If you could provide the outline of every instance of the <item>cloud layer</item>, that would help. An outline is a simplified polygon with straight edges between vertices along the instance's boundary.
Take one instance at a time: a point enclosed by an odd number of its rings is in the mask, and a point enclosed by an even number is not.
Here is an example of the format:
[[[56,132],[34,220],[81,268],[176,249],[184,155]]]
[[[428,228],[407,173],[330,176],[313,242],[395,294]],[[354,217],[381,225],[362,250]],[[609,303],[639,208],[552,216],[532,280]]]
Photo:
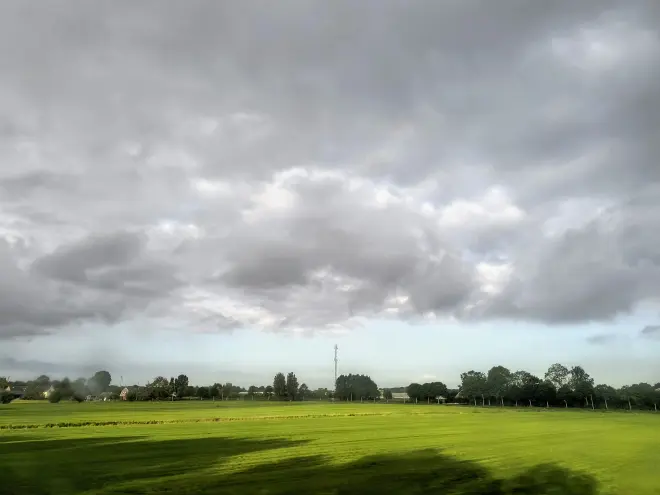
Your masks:
[[[69,1],[47,10],[21,2],[0,7],[0,202],[0,338],[38,334],[97,320],[111,324],[138,316],[168,318],[182,328],[228,329],[248,326],[285,331],[345,331],[370,318],[516,319],[554,324],[610,320],[644,305],[657,308],[660,291],[660,11],[653,1],[613,2],[430,1],[326,2],[283,1],[277,11],[256,0],[237,2],[113,2],[111,6]]]

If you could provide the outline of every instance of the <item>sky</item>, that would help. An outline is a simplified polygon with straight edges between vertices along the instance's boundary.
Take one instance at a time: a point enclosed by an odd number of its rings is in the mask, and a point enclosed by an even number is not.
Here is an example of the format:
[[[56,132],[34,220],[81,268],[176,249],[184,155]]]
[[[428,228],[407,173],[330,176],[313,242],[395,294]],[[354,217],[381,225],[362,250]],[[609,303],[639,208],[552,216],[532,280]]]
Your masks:
[[[368,373],[382,387],[437,380],[456,386],[461,372],[500,364],[542,375],[551,363],[580,364],[598,381],[615,385],[660,379],[660,3],[649,1],[404,0],[324,1],[281,0],[275,10],[267,1],[119,1],[105,3],[72,1],[1,3],[0,12],[0,374],[25,379],[41,374],[76,377],[107,368],[116,383],[145,383],[156,376],[186,373],[195,384],[231,381],[244,386],[268,384],[275,373],[292,371],[311,387],[332,387],[334,346],[339,345],[339,372]]]

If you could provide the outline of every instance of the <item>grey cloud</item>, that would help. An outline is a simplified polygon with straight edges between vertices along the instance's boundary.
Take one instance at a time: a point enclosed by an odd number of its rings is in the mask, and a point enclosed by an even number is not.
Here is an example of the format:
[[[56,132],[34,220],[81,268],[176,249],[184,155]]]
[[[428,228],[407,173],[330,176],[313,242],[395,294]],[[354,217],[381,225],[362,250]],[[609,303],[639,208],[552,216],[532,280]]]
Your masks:
[[[174,266],[147,253],[145,235],[128,232],[118,232],[113,234],[93,235],[75,244],[63,246],[54,252],[37,259],[32,266],[33,271],[52,279],[76,284],[80,287],[105,290],[134,297],[156,297],[163,296],[181,285],[176,275]]]
[[[660,9],[655,1],[420,1],[412,5],[394,0],[314,2],[284,1],[276,11],[257,0],[237,2],[114,2],[109,6],[63,0],[47,10],[20,3],[3,5],[0,20],[0,106],[5,110],[0,118],[0,237],[19,238],[32,269],[25,271],[12,259],[0,285],[7,294],[2,335],[49,331],[72,322],[100,318],[110,322],[151,311],[186,313],[201,297],[250,306],[249,321],[275,320],[274,326],[354,325],[349,316],[391,315],[405,319],[432,311],[464,318],[512,318],[553,323],[605,320],[633,311],[641,302],[656,301],[659,291],[660,169],[657,165],[660,104]],[[482,206],[480,221],[461,217],[449,226],[422,208],[425,202],[437,213],[459,198],[477,201],[487,188],[501,186],[522,215],[513,222],[495,219],[497,205]],[[254,219],[248,217],[264,187],[290,168],[321,169],[335,176],[290,180],[285,187],[295,200],[288,208],[277,208],[277,190]],[[568,199],[610,207],[550,239],[543,230],[559,214],[570,219],[587,213],[561,209]],[[499,293],[484,289],[479,264],[495,259],[511,264],[512,275]],[[349,191],[354,178],[403,192],[398,204],[376,207],[366,201],[375,191]],[[196,317],[229,329],[243,324],[225,309],[204,307]],[[40,303],[29,310],[20,305],[27,297]],[[201,192],[192,187],[199,178],[208,181]]]
[[[88,319],[104,320],[108,322],[116,321],[120,313],[112,300],[106,300],[93,305],[93,301],[81,300],[80,294],[74,291],[67,294],[53,281],[21,269],[17,265],[17,261],[8,247],[0,241],[0,271],[3,275],[0,279],[0,338],[37,334],[51,331],[64,326]]]
[[[588,343],[596,345],[605,345],[609,343],[613,342],[617,340],[617,334],[597,334],[588,337],[586,339]]]
[[[647,325],[640,331],[641,335],[645,337],[652,338],[660,337],[660,325]]]

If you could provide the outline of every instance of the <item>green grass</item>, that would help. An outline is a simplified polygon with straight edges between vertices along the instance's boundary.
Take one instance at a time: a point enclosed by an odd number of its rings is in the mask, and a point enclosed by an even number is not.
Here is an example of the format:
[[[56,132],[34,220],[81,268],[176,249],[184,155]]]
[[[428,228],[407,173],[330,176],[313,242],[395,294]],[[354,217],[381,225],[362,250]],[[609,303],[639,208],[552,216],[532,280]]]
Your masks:
[[[597,494],[660,494],[660,414],[579,411],[482,408],[419,405],[229,402],[207,402],[62,404],[16,402],[0,408],[0,494],[116,494],[120,493],[225,494],[251,494],[444,493]]]

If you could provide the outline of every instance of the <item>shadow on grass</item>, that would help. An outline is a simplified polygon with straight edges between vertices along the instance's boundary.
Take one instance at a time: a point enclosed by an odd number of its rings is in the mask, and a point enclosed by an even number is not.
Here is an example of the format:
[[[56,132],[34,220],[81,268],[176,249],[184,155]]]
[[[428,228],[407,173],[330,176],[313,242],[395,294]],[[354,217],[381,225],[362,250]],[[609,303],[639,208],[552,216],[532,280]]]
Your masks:
[[[159,481],[172,477],[184,476],[221,464],[229,458],[254,452],[300,445],[307,442],[278,439],[201,438],[148,441],[140,437],[108,437],[72,439],[40,440],[16,435],[0,437],[0,495],[63,495],[80,493],[90,490],[96,493],[132,482],[143,491],[122,491],[118,493],[145,493],[144,487],[156,487]]]
[[[209,468],[218,466],[233,456],[255,452],[296,446],[302,443],[279,439],[255,440],[227,438],[205,438],[159,441],[149,441],[128,437],[106,439],[23,441],[18,437],[0,441],[0,464],[3,476],[0,486],[0,495],[64,495],[81,493],[116,494],[266,494],[270,495],[303,494],[377,494],[532,495],[594,495],[599,493],[595,479],[554,465],[539,465],[513,478],[498,478],[481,465],[447,456],[433,450],[426,450],[400,455],[387,455],[367,457],[352,463],[331,466],[325,456],[294,457],[272,463],[262,464],[230,474],[220,474]]]

